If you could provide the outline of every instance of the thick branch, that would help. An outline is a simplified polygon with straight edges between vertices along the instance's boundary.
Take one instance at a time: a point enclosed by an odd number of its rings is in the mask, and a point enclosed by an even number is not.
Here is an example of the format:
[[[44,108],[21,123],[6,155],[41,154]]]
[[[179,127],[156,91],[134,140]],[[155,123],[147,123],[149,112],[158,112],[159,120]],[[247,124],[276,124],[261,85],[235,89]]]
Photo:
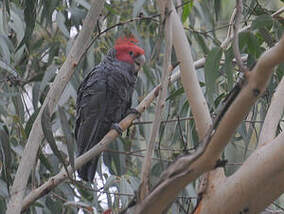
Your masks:
[[[280,42],[274,47],[263,54],[254,68],[248,76],[247,84],[244,86],[239,95],[232,104],[222,119],[205,152],[198,158],[194,159],[195,154],[186,156],[180,158],[163,173],[163,179],[143,202],[135,207],[136,213],[141,213],[145,214],[152,213],[162,213],[175,198],[178,193],[189,183],[193,181],[203,173],[215,167],[217,159],[230,139],[236,129],[257,99],[265,89],[268,82],[273,71],[274,66],[284,61],[284,35]],[[202,148],[205,145],[201,145]],[[199,148],[197,150],[198,153]]]
[[[188,41],[182,24],[177,14],[172,2],[171,3],[171,13],[173,21],[173,43],[176,55],[180,63],[181,77],[181,81],[185,92],[189,101],[195,122],[198,135],[201,140],[209,129],[212,122],[207,104],[207,103],[201,89],[195,70],[191,53],[191,48]]]
[[[67,58],[56,77],[52,86],[48,93],[40,112],[37,117],[34,123],[31,131],[21,159],[11,191],[12,196],[8,205],[7,214],[20,213],[21,207],[22,202],[27,184],[30,173],[36,159],[36,155],[41,141],[43,138],[43,134],[40,121],[41,119],[42,112],[46,105],[49,105],[50,112],[53,112],[56,105],[60,97],[63,92],[66,85],[70,79],[74,71],[74,69],[77,65],[83,52],[87,50],[88,41],[90,41],[92,33],[95,27],[95,24],[100,14],[104,4],[104,0],[96,0],[98,1],[93,1],[92,6],[86,18],[82,28]]]
[[[220,214],[237,213],[246,213],[243,211],[247,210],[247,213],[258,213],[261,211],[284,192],[284,172],[283,168],[284,162],[284,156],[281,155],[284,148],[284,132],[283,132],[270,143],[263,146],[254,152],[245,162],[240,169],[231,176],[216,185],[211,185],[212,190],[209,198],[203,202],[201,206],[202,208],[199,213],[216,213]]]
[[[284,108],[284,79],[283,77],[276,90],[276,91],[273,96],[272,99],[270,106],[266,115],[265,119],[260,135],[258,146],[262,146],[264,144],[272,141],[276,135],[277,127],[281,118]]]

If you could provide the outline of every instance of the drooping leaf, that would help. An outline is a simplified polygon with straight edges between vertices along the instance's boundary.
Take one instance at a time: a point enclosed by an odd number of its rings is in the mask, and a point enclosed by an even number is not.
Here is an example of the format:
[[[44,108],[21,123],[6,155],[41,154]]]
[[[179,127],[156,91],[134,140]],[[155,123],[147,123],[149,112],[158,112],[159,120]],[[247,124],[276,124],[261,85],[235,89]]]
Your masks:
[[[11,150],[9,142],[9,137],[5,131],[4,129],[0,129],[0,141],[1,145],[0,152],[1,152],[3,157],[4,157],[3,161],[4,173],[7,186],[8,193],[9,191],[9,186],[12,180],[11,179],[11,170],[10,172],[12,160],[11,154]]]
[[[69,159],[72,168],[75,173],[74,162],[74,141],[72,136],[72,132],[70,130],[70,126],[69,126],[67,118],[64,111],[63,107],[59,106],[58,108],[59,116],[61,124],[62,129],[65,137],[66,139],[66,143]]]
[[[193,34],[195,38],[202,50],[204,54],[208,54],[209,50],[207,46],[208,46],[205,42],[204,37],[203,39],[202,35],[199,34],[201,33],[193,33]]]
[[[138,14],[140,10],[141,12],[142,7],[146,0],[136,0],[136,3],[134,4],[133,13],[133,17],[136,17]]]
[[[265,28],[269,29],[271,28],[273,24],[273,20],[271,16],[267,15],[262,15],[257,17],[255,18],[257,19],[253,20],[252,25],[252,29],[256,29],[265,27]]]
[[[0,60],[4,61],[4,62],[9,64],[10,63],[11,53],[10,49],[12,49],[12,45],[10,41],[11,40],[7,40],[9,39],[3,35],[0,35],[0,53],[2,57],[2,59]]]
[[[215,92],[216,86],[216,81],[218,76],[218,72],[220,61],[222,54],[222,49],[217,47],[214,47],[209,53],[206,59],[205,68],[204,68],[206,84],[207,86],[207,91],[209,100],[213,101],[213,96]]]
[[[63,165],[66,171],[67,172],[68,172],[66,164],[64,159],[56,144],[56,142],[52,132],[52,129],[51,118],[48,106],[47,104],[43,111],[41,119],[41,123],[43,132],[46,139],[51,149],[56,156]]]
[[[12,97],[12,100],[15,107],[16,112],[15,112],[17,116],[17,120],[21,120],[19,121],[15,121],[18,122],[23,122],[24,120],[25,114],[25,110],[23,101],[20,93],[18,94],[17,95]]]
[[[4,198],[8,198],[9,196],[9,194],[6,183],[1,179],[0,180],[0,196],[2,196]]]
[[[23,44],[28,44],[33,32],[34,28],[35,28],[36,18],[36,12],[37,2],[39,1],[29,0],[25,0],[24,5],[25,3],[24,16],[25,22],[26,24],[25,35],[24,37],[18,46],[17,49],[21,48]]]
[[[58,11],[56,15],[56,23],[57,23],[59,28],[66,37],[69,38],[70,36],[70,34],[65,24],[65,20],[66,20],[65,16],[63,15],[61,11]]]
[[[234,73],[233,68],[232,61],[234,57],[233,52],[231,47],[230,49],[226,50],[225,53],[225,62],[223,66],[223,70],[227,77],[228,87],[229,92],[233,87],[234,82],[233,81],[233,71]]]
[[[169,100],[173,99],[180,95],[184,93],[184,89],[185,88],[181,87],[171,93],[167,99],[166,97],[166,101]]]
[[[106,183],[104,185],[104,190],[108,190],[112,185],[113,187],[113,183],[114,185],[118,180],[116,176],[112,175],[110,175],[107,179]]]
[[[37,109],[30,117],[26,124],[25,128],[25,132],[26,136],[29,136],[32,126],[40,110],[41,109]]]
[[[129,196],[127,196],[127,194],[132,195],[134,191],[133,190],[131,186],[127,181],[125,178],[125,176],[123,176],[122,178],[121,176],[120,182],[120,186],[119,184],[121,192],[125,194],[126,195],[122,195],[120,199],[121,199],[122,207],[125,207],[127,205]]]
[[[185,4],[183,8],[182,18],[182,22],[184,23],[188,17],[192,9],[194,1],[192,1],[190,2]]]
[[[8,64],[3,61],[0,59],[0,68],[2,68],[2,69],[7,71],[15,77],[17,77],[18,76],[17,71]]]
[[[44,74],[44,76],[40,84],[40,86],[39,90],[40,94],[42,94],[44,90],[49,83],[55,75],[56,74],[57,66],[56,66],[52,64],[52,65],[49,66]]]

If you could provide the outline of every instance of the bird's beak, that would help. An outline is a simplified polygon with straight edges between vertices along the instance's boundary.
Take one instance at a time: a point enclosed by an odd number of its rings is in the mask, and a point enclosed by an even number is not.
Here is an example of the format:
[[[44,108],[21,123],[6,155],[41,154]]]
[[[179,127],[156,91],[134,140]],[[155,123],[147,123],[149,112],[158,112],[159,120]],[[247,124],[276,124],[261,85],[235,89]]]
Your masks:
[[[134,59],[135,65],[135,70],[137,71],[142,67],[146,60],[144,55],[140,55]]]

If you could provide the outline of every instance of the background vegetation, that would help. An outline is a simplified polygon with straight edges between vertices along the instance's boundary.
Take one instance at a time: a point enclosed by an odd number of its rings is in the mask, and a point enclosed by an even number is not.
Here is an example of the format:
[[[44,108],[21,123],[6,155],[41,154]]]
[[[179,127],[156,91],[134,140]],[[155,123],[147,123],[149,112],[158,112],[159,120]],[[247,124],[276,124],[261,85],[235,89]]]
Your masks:
[[[22,152],[30,132],[31,128],[53,80],[64,61],[82,24],[90,5],[87,0],[37,0],[2,0],[0,4],[0,163],[0,213],[4,213],[10,194],[10,190]],[[164,51],[163,23],[159,16],[156,2],[143,0],[117,0],[106,2],[95,32],[93,36],[93,43],[77,67],[75,72],[60,99],[56,112],[52,117],[52,130],[59,154],[54,151],[45,139],[41,144],[41,148],[37,156],[37,161],[29,181],[28,191],[45,182],[50,177],[58,173],[63,166],[62,159],[73,160],[75,152],[74,134],[76,90],[84,77],[104,56],[117,38],[124,32],[132,32],[139,40],[146,53],[147,61],[139,77],[133,99],[133,105],[136,106],[150,90],[160,83]],[[95,182],[91,185],[80,181],[70,180],[58,186],[30,207],[28,213],[77,213],[78,206],[85,213],[100,212],[108,208],[117,210],[126,206],[139,186],[142,163],[150,133],[152,121],[154,117],[155,102],[130,129],[127,134],[116,140],[103,155]],[[238,77],[238,72],[232,61],[233,57],[232,48],[223,50],[220,46],[225,36],[229,21],[235,2],[223,0],[182,1],[176,0],[176,5],[192,48],[194,60],[207,56],[205,66],[198,69],[197,73],[207,99],[212,116],[217,112],[221,102],[232,88]],[[197,146],[198,138],[189,105],[179,80],[169,87],[158,144],[155,150],[151,172],[151,181],[154,185],[163,170],[179,155],[190,152]],[[279,17],[272,18],[271,14],[284,5],[279,1],[256,1],[246,0],[244,4],[244,20],[242,26],[252,24],[251,29],[240,34],[240,52],[248,55],[248,67],[253,66],[258,58],[266,49],[275,45],[283,33],[283,18]],[[257,102],[245,121],[241,124],[222,156],[229,161],[225,168],[228,176],[235,171],[257,146],[259,134],[273,92],[283,76],[284,66],[282,63],[276,70],[264,95]],[[196,183],[191,183],[180,195],[170,209],[169,213],[187,213],[196,205],[197,195],[195,189]],[[284,200],[280,197],[269,209],[284,210]],[[173,53],[172,65],[178,61]],[[284,123],[280,123],[278,129],[282,130]],[[192,145],[187,142],[197,143]]]

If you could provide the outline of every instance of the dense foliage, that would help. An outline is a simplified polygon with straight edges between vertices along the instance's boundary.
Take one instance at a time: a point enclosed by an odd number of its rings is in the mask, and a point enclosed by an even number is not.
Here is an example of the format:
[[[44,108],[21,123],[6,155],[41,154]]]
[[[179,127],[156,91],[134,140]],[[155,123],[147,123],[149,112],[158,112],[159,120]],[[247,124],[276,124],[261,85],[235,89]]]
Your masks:
[[[2,0],[0,4],[0,159],[0,213],[4,213],[9,196],[9,189],[12,184],[22,152],[34,121],[55,76],[64,61],[90,7],[88,0],[37,0]],[[116,38],[126,32],[131,32],[140,40],[140,44],[145,50],[147,61],[139,77],[133,99],[134,107],[156,85],[160,82],[164,50],[163,20],[161,19],[155,2],[143,0],[117,0],[106,2],[100,21],[96,25],[92,44],[80,63],[58,104],[56,112],[52,117],[53,136],[43,141],[28,186],[29,191],[45,182],[49,178],[59,172],[68,157],[72,164],[75,152],[74,133],[76,90],[84,77],[102,58],[113,45]],[[92,206],[99,212],[107,208],[117,209],[125,207],[139,186],[142,160],[150,133],[155,104],[154,103],[130,129],[127,133],[112,143],[101,159],[95,183],[91,185],[80,181],[70,180],[60,185],[30,207],[29,213],[77,213],[77,207],[84,208],[84,212],[90,212]],[[224,50],[219,47],[225,37],[229,21],[234,5],[234,1],[205,0],[201,1],[179,1],[175,2],[187,33],[195,60],[207,56],[205,66],[197,70],[200,81],[206,95],[212,115],[217,112],[221,102],[233,86],[238,77],[237,69],[232,62],[233,57],[232,48]],[[189,105],[179,80],[170,87],[163,115],[164,120],[159,135],[159,141],[156,145],[151,174],[151,180],[154,185],[161,173],[176,156],[189,152],[197,146],[198,140]],[[242,26],[252,25],[250,29],[240,34],[240,53],[248,55],[247,65],[251,67],[262,53],[277,42],[283,33],[283,18],[279,17],[272,18],[271,14],[281,7],[280,1],[256,1],[246,0],[244,6],[244,10]],[[255,148],[264,117],[276,86],[283,76],[284,68],[283,64],[278,67],[271,80],[267,91],[256,104],[227,147],[223,155],[229,161],[225,168],[228,175],[234,172]],[[186,213],[193,208],[197,198],[193,182],[182,192],[170,209],[172,213]],[[178,62],[173,53],[172,65]],[[48,128],[48,117],[42,121]],[[283,206],[284,201],[280,197],[278,204]],[[279,130],[284,126],[280,123]],[[51,143],[56,142],[57,148]]]

